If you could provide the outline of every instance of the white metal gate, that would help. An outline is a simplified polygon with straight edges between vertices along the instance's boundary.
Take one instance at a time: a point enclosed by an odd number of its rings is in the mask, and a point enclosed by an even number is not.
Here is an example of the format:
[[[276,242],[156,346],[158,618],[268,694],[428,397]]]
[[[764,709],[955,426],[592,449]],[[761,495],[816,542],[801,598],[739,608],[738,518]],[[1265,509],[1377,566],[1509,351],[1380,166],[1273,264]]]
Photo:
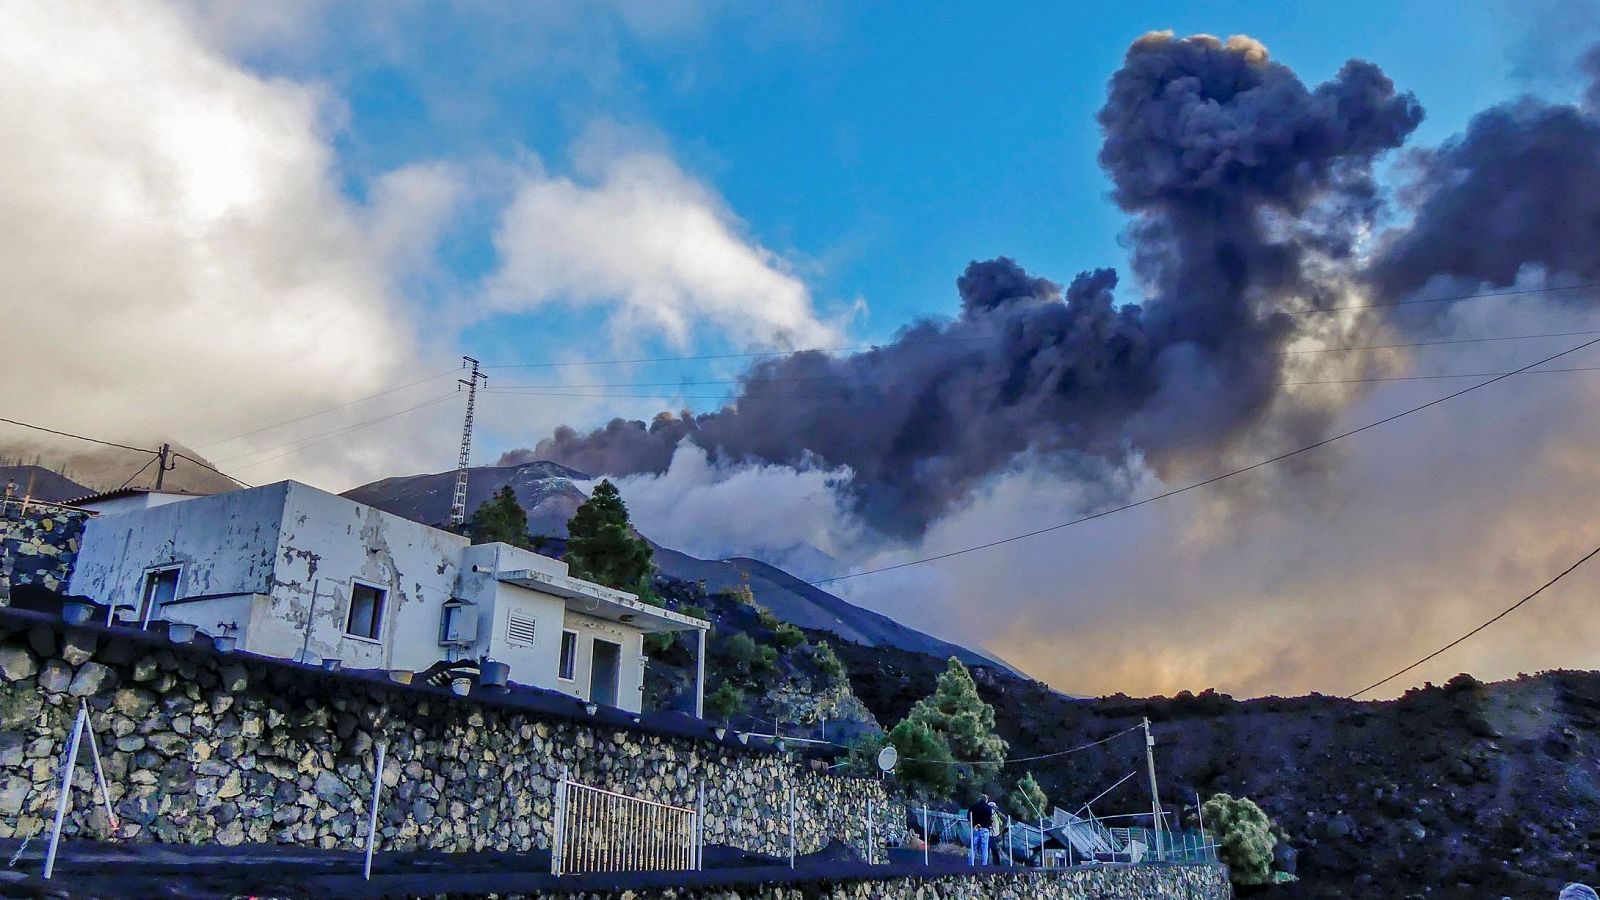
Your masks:
[[[570,780],[564,773],[557,786],[552,871],[556,875],[592,872],[700,869],[703,840],[700,810],[637,798]]]

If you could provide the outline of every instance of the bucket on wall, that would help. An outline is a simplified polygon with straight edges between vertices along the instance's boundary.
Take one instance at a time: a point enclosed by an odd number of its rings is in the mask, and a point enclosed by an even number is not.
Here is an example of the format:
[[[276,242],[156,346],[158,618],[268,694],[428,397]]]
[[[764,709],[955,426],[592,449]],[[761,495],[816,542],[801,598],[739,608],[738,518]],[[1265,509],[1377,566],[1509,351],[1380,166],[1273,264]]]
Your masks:
[[[509,679],[510,665],[504,662],[485,660],[480,664],[480,683],[486,687],[506,687]]]

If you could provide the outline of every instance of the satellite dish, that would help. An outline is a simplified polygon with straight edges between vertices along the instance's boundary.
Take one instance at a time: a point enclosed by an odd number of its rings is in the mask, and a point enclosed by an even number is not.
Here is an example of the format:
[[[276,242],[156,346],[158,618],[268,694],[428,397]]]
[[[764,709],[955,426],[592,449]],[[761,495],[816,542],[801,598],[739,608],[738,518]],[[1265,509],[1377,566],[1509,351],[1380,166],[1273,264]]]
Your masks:
[[[881,749],[877,756],[877,764],[881,771],[885,773],[892,772],[898,762],[898,753],[896,748],[892,745],[887,745]]]

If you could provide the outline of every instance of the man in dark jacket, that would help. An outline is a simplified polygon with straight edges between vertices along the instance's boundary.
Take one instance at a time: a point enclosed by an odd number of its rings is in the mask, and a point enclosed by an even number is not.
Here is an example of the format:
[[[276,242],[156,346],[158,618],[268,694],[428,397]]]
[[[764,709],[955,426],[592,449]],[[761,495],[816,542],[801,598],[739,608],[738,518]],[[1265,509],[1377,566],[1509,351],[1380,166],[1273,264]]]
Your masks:
[[[971,845],[969,849],[969,865],[989,865],[990,837],[994,828],[996,807],[987,794],[981,794],[979,800],[968,809],[972,833]]]

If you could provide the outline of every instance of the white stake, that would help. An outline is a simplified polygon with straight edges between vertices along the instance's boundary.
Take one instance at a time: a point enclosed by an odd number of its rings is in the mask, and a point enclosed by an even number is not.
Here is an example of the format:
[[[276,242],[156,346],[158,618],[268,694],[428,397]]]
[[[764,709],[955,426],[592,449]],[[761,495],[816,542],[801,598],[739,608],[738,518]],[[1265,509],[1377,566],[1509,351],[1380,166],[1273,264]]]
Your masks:
[[[43,877],[49,880],[52,876],[61,832],[67,808],[70,801],[71,781],[81,738],[87,714],[86,707],[80,706],[76,716],[63,768],[52,832],[47,852]]]
[[[85,731],[87,735],[94,765],[98,790],[107,815],[113,836],[120,836],[120,823],[114,812],[109,796],[108,785],[104,775],[96,738],[92,726],[85,719]],[[86,717],[87,709],[86,698],[79,702]]]
[[[376,831],[385,757],[386,744],[377,744],[373,790],[369,818],[369,823],[364,862],[364,880],[370,880],[371,871],[376,839]]]
[[[795,868],[796,862],[796,799],[794,786],[790,784],[789,789],[789,860],[791,869]]]
[[[924,858],[925,866],[930,865],[929,848],[932,838],[932,828],[927,805],[925,803],[923,807],[924,845]]]

